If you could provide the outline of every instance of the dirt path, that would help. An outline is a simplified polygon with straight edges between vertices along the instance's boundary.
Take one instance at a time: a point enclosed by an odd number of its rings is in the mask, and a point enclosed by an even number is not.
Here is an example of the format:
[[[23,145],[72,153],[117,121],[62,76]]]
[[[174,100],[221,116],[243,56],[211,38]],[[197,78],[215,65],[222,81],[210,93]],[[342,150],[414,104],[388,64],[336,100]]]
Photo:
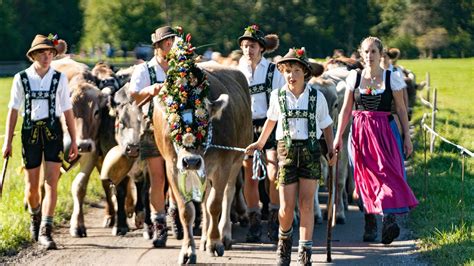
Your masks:
[[[170,235],[166,249],[151,249],[152,243],[143,239],[140,230],[135,230],[123,237],[116,237],[111,235],[111,230],[100,227],[102,220],[103,209],[99,206],[90,206],[86,218],[86,225],[88,225],[88,238],[71,238],[66,227],[59,228],[54,236],[60,250],[52,251],[44,251],[36,244],[20,252],[20,254],[14,257],[2,259],[4,263],[13,263],[19,265],[113,265],[129,265],[176,264],[180,248],[180,242]],[[365,243],[361,241],[363,229],[363,214],[358,211],[357,207],[351,206],[347,216],[347,225],[337,225],[333,232],[333,263],[337,265],[389,265],[425,265],[418,258],[415,248],[415,241],[410,237],[410,233],[403,226],[399,239],[388,246],[378,243]],[[234,224],[233,231],[234,244],[232,250],[226,251],[223,257],[209,257],[203,252],[198,251],[198,263],[215,264],[275,264],[276,246],[271,244],[265,236],[262,244],[248,244],[244,242],[246,229]],[[325,238],[326,221],[316,226],[314,236],[313,263],[326,263]],[[296,264],[297,242],[297,235],[293,240],[292,264]],[[199,246],[199,238],[195,237]],[[128,224],[133,225],[132,219]]]

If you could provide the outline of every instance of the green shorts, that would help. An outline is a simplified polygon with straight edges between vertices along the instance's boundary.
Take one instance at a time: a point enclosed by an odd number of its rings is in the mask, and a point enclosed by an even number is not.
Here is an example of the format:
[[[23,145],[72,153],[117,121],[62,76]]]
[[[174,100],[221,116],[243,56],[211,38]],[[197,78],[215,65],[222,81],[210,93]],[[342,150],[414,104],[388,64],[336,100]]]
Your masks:
[[[320,158],[321,154],[319,146],[317,144],[317,151],[311,154],[306,140],[293,140],[290,150],[287,149],[284,141],[280,140],[277,144],[277,151],[279,170],[278,179],[280,184],[286,185],[298,182],[299,178],[312,179],[316,180],[320,178],[321,174],[321,169]]]

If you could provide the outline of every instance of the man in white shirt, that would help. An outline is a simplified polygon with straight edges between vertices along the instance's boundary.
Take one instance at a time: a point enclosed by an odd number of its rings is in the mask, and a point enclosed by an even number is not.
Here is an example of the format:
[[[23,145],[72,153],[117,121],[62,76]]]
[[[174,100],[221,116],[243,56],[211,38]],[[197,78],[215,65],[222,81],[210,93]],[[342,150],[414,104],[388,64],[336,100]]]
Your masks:
[[[153,100],[150,100],[143,108],[145,113],[146,125],[140,141],[140,158],[147,161],[150,178],[150,186],[149,195],[151,214],[151,222],[148,217],[145,217],[145,229],[143,235],[146,239],[152,238],[154,247],[166,247],[167,235],[164,185],[165,187],[165,177],[164,160],[157,148],[153,133],[152,117],[153,111]],[[165,26],[157,29],[151,36],[155,56],[149,61],[136,66],[130,80],[130,89],[132,98],[138,103],[157,95],[162,87],[166,79],[166,73],[168,69],[168,63],[165,57],[171,49],[176,35],[175,31],[169,26]],[[182,227],[178,216],[178,212],[175,204],[170,199],[170,210],[173,220],[173,229],[178,240],[182,238]]]
[[[251,25],[246,28],[244,34],[237,39],[243,54],[238,67],[247,79],[251,96],[251,106],[254,134],[254,140],[257,140],[262,130],[266,117],[271,91],[282,87],[285,83],[282,76],[273,63],[263,57],[263,53],[275,51],[278,46],[278,36],[274,34],[264,35],[257,25]],[[260,197],[258,186],[258,180],[254,180],[252,176],[259,173],[253,173],[251,158],[247,158],[243,163],[245,176],[244,189],[244,194],[249,211],[250,227],[247,236],[247,242],[260,242],[261,230],[261,212],[259,206]],[[275,145],[274,134],[273,133],[265,148],[267,174],[270,181],[269,192],[269,198],[268,237],[273,241],[278,241],[278,217],[279,201],[278,192],[276,188],[277,160]]]
[[[57,48],[58,42],[57,37],[51,34],[47,37],[42,35],[36,35],[26,56],[34,63],[29,68],[15,75],[12,86],[6,125],[5,141],[3,147],[3,157],[6,158],[12,155],[12,141],[19,110],[23,108],[23,121],[21,133],[23,162],[26,170],[26,197],[31,218],[30,230],[32,237],[47,249],[58,249],[51,235],[52,231],[54,211],[57,199],[57,187],[61,164],[64,158],[63,149],[63,133],[59,117],[64,114],[68,131],[71,138],[71,144],[68,156],[69,161],[75,160],[78,150],[75,139],[75,130],[72,107],[69,96],[69,91],[65,74],[59,72],[50,67],[51,61],[58,52]],[[45,162],[45,193],[42,205],[39,192],[41,166],[43,157]]]

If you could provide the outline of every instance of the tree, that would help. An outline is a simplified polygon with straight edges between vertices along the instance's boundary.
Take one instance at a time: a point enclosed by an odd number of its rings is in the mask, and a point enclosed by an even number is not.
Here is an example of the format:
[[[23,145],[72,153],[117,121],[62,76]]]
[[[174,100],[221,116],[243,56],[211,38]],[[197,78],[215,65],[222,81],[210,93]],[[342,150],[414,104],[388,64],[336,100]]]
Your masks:
[[[0,23],[0,40],[2,40],[2,48],[4,52],[0,54],[0,60],[12,60],[16,59],[23,52],[27,52],[20,50],[20,44],[23,40],[20,35],[20,33],[16,29],[17,23],[17,18],[14,14],[14,10],[12,4],[13,1],[9,0],[0,1],[0,16],[2,19],[2,23]]]
[[[429,30],[426,34],[419,36],[416,40],[416,44],[422,53],[422,56],[432,58],[433,54],[433,50],[443,47],[448,46],[448,31],[444,28],[438,27]]]
[[[164,13],[162,3],[158,1],[148,0],[135,1],[123,0],[110,1],[104,0],[90,1],[92,0],[83,0],[82,5],[85,11],[85,33],[81,41],[81,47],[90,49],[100,47],[105,43],[109,43],[116,47],[124,46],[128,49],[132,49],[136,44],[143,43],[149,44],[151,42],[150,35],[157,27],[166,24],[163,19]]]

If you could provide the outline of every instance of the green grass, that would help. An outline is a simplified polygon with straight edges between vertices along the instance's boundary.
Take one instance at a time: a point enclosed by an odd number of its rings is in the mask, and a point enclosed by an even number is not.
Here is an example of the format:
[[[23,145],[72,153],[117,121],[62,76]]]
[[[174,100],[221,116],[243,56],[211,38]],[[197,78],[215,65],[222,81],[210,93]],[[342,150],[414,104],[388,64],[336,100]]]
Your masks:
[[[429,134],[427,134],[427,143],[428,149],[426,166],[424,158],[424,134],[417,125],[417,134],[414,140],[415,152],[413,160],[414,166],[414,172],[409,175],[409,182],[420,201],[420,205],[410,214],[410,226],[420,240],[421,254],[431,263],[439,265],[474,265],[474,232],[473,228],[474,210],[474,179],[473,158],[466,157],[464,183],[461,179],[462,160],[458,149],[437,139],[434,153],[429,155]],[[416,73],[418,82],[425,79],[426,72],[430,72],[431,88],[437,88],[438,110],[436,121],[436,131],[447,139],[474,152],[474,92],[473,88],[474,74],[474,58],[465,59],[407,60],[402,60],[400,64]],[[423,113],[431,111],[423,106],[417,106],[412,123],[419,124]],[[426,98],[426,90],[417,93]],[[426,123],[430,126],[431,115]]]
[[[0,200],[0,256],[15,254],[22,246],[30,242],[29,225],[29,216],[28,212],[24,210],[23,200],[24,196],[24,178],[23,180],[24,173],[22,169],[20,130],[21,124],[21,119],[17,122],[16,133],[13,142],[13,156],[9,162],[8,169],[4,183],[3,194]],[[70,190],[73,178],[79,170],[77,166],[67,174],[62,176],[59,182],[58,189],[58,203],[56,208],[55,223],[60,223],[64,224],[68,223],[72,209],[72,198]],[[0,89],[3,93],[0,96],[0,133],[0,141],[3,145],[4,140],[5,124],[6,117],[8,110],[7,106],[9,99],[12,78],[0,78]],[[90,180],[86,200],[91,201],[98,201],[103,194],[101,185],[96,170]]]

